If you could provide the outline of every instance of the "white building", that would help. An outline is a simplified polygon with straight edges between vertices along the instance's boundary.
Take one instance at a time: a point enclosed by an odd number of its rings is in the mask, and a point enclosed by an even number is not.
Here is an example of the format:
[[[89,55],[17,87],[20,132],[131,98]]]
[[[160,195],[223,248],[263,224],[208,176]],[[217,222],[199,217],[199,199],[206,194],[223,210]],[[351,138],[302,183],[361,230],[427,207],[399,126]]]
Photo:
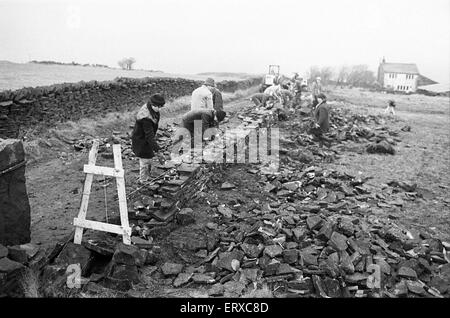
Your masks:
[[[416,92],[419,78],[420,74],[416,64],[398,63],[386,63],[384,58],[382,62],[379,66],[378,71],[378,81],[382,86],[385,90],[400,91],[409,93],[412,92]]]

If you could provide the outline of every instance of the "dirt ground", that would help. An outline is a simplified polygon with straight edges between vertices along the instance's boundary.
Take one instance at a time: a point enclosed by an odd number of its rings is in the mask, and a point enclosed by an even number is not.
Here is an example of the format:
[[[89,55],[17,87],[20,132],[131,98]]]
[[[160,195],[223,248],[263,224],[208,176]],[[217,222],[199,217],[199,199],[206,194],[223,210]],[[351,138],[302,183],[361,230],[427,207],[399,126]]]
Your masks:
[[[399,128],[406,125],[411,125],[411,132],[403,134],[402,141],[396,147],[397,152],[394,156],[360,153],[345,152],[337,162],[327,164],[331,168],[374,177],[368,183],[380,190],[388,181],[395,180],[417,183],[419,187],[427,190],[428,200],[405,201],[404,209],[388,210],[380,210],[379,213],[390,215],[401,223],[433,231],[439,237],[446,240],[450,239],[450,198],[448,192],[450,185],[450,160],[449,111],[448,98],[419,96],[395,96],[397,103],[397,120],[392,124]],[[50,145],[39,144],[41,156],[39,160],[27,166],[27,185],[32,212],[32,242],[47,246],[67,236],[72,230],[73,218],[77,216],[84,182],[83,165],[87,163],[87,151],[75,152],[72,146],[56,140],[49,140]],[[328,93],[332,107],[348,107],[356,112],[371,113],[381,113],[389,97],[383,94],[353,90],[334,89]],[[220,182],[229,181],[246,191],[234,191],[232,197],[222,196],[221,201],[228,200],[235,204],[249,204],[255,200],[262,200],[259,184],[252,182],[252,175],[244,168],[236,166],[221,176]],[[88,218],[94,220],[103,220],[105,216],[105,189],[101,186],[100,179],[95,179],[88,209]],[[127,193],[135,189],[136,183],[138,164],[135,160],[124,158]],[[117,215],[118,207],[115,198],[115,183],[111,180],[106,188],[107,208],[109,217]],[[253,105],[247,100],[243,98],[226,104],[225,109],[231,113]],[[162,122],[162,126],[176,121],[181,112],[174,112]],[[112,159],[106,159],[99,156],[98,165],[112,166]],[[120,132],[127,132],[131,129],[127,124],[114,129]],[[176,255],[167,255],[167,259],[180,257]],[[206,211],[199,208],[199,215]],[[203,226],[207,219],[196,226]],[[107,137],[109,132],[105,132],[102,137]],[[408,109],[411,100],[413,105]],[[192,202],[192,208],[197,206]],[[171,293],[165,289],[165,294]],[[127,205],[132,206],[131,200]]]

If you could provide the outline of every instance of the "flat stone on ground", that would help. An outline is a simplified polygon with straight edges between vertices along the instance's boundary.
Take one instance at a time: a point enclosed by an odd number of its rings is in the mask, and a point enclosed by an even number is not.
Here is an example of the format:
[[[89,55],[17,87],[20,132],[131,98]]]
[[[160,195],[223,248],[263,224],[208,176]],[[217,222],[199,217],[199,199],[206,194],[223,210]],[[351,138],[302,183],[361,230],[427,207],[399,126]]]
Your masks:
[[[169,276],[178,275],[182,270],[184,266],[185,265],[180,264],[165,262],[167,263],[163,264],[161,268],[162,272],[165,276]]]
[[[314,230],[319,228],[323,220],[322,219],[320,216],[315,215],[313,216],[308,217],[306,221],[307,225],[310,230]]]
[[[279,256],[282,254],[283,250],[279,245],[271,245],[265,247],[264,252],[265,254],[272,258]]]
[[[5,257],[0,259],[0,273],[8,273],[24,268],[24,265],[20,263],[13,261]]]
[[[194,275],[191,273],[179,273],[177,277],[173,283],[174,287],[179,287],[188,283],[192,277]]]
[[[402,277],[409,279],[417,279],[417,275],[416,270],[415,272],[412,268],[406,267],[401,267],[398,272],[398,274],[401,278]]]
[[[329,243],[329,245],[339,251],[343,251],[347,249],[348,245],[347,244],[347,237],[337,232],[333,232],[333,233],[331,236]]]

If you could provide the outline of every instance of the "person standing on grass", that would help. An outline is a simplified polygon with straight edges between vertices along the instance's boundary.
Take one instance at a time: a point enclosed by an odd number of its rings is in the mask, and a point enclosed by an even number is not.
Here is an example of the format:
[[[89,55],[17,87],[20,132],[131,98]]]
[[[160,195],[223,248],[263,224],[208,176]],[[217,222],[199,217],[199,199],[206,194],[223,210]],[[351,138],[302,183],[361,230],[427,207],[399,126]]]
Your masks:
[[[145,183],[150,179],[151,165],[151,160],[160,149],[156,141],[156,131],[157,133],[160,117],[160,108],[164,106],[165,100],[163,96],[159,94],[155,94],[150,97],[147,103],[144,104],[137,113],[136,120],[132,134],[132,149],[134,153],[139,159],[140,171],[139,178],[140,183]],[[163,155],[158,155],[159,162],[162,164],[164,161]]]
[[[329,117],[329,107],[326,103],[326,96],[322,93],[317,96],[318,103],[314,111],[314,117],[315,121],[314,125],[311,130],[311,132],[319,141],[321,148],[323,145],[325,141],[329,147],[330,141],[324,134],[328,133],[330,128]]]
[[[219,110],[223,110],[223,99],[222,94],[218,88],[217,88],[213,79],[209,79],[209,83],[208,87],[210,90],[212,94],[213,105],[213,109],[217,111]]]
[[[395,115],[395,110],[394,110],[396,106],[395,101],[391,100],[389,100],[388,105],[384,112],[385,114],[387,113],[391,113],[394,117]]]
[[[322,89],[321,78],[319,77],[317,77],[315,81],[312,83],[312,87],[311,88],[313,101],[312,104],[312,108],[314,109],[318,104],[319,103],[318,98],[319,94],[321,94],[323,93]]]
[[[214,79],[210,78],[207,78],[202,86],[199,87],[192,92],[191,99],[191,110],[206,109],[214,109],[213,94],[211,90],[215,85]],[[217,99],[217,94],[216,97]]]
[[[317,124],[320,129],[321,132],[324,133],[328,132],[330,127],[329,122],[329,108],[327,104],[326,103],[326,96],[322,93],[317,96],[318,102],[318,103],[314,111],[314,116]]]
[[[301,105],[301,99],[302,85],[303,79],[299,77],[299,73],[295,73],[293,79],[294,100],[293,103],[296,107],[300,107]]]

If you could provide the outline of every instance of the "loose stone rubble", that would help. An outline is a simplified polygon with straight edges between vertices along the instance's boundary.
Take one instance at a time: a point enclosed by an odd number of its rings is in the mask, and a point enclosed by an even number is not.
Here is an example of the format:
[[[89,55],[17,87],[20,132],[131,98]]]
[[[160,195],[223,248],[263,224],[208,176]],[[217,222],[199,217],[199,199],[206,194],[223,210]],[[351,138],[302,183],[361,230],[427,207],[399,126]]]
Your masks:
[[[258,109],[242,110],[235,119],[247,127],[260,127],[267,124],[279,127],[282,132],[279,146],[280,170],[270,169],[270,164],[226,164],[190,163],[174,160],[156,168],[166,176],[136,193],[129,220],[133,227],[132,246],[124,246],[118,237],[106,234],[87,235],[81,247],[66,242],[44,258],[43,270],[48,277],[57,277],[68,255],[80,262],[85,280],[81,290],[88,295],[95,295],[105,288],[120,291],[122,296],[130,297],[155,285],[212,297],[242,297],[267,286],[273,297],[450,297],[450,244],[430,236],[427,232],[404,228],[393,221],[388,214],[374,213],[403,207],[406,200],[427,199],[419,186],[396,180],[389,182],[380,193],[366,183],[370,178],[325,168],[325,164],[339,159],[339,153],[346,151],[364,151],[369,144],[384,142],[394,147],[409,130],[391,131],[381,117],[356,115],[337,107],[332,112],[332,133],[326,135],[330,146],[321,147],[309,132],[311,120],[302,109],[291,112],[286,121],[279,121],[272,110]],[[19,247],[6,249],[0,246],[0,273],[19,271],[24,265],[9,258],[25,261]],[[243,132],[237,142],[245,141],[248,135]],[[205,148],[208,156],[217,155],[207,152],[212,142]]]

